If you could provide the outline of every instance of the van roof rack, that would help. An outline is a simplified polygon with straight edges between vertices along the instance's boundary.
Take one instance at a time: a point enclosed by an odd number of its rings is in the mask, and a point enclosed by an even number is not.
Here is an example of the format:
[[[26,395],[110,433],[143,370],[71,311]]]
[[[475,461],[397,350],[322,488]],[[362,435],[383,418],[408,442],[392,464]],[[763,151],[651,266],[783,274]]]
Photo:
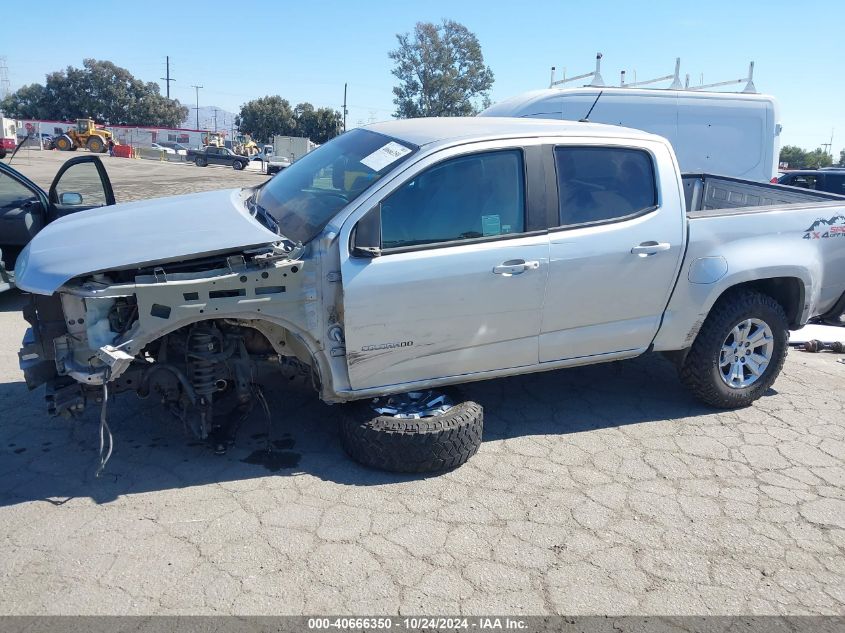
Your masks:
[[[745,83],[744,88],[739,92],[747,94],[758,94],[753,81],[754,61],[750,62],[747,76],[742,78],[708,84],[703,84],[691,86],[689,73],[685,77],[685,81],[681,83],[680,72],[680,57],[675,59],[674,73],[663,76],[641,81],[636,81],[636,72],[634,73],[635,81],[630,83],[626,83],[626,70],[622,70],[620,74],[620,84],[616,87],[625,88],[640,87],[671,80],[671,84],[666,88],[654,88],[664,90],[685,90],[692,91],[707,90],[713,88]],[[594,71],[566,78],[566,68],[563,69],[563,75],[562,79],[556,79],[556,67],[552,65],[549,89],[582,79],[590,79],[583,87],[607,87],[601,74],[601,68],[602,52],[597,52]]]

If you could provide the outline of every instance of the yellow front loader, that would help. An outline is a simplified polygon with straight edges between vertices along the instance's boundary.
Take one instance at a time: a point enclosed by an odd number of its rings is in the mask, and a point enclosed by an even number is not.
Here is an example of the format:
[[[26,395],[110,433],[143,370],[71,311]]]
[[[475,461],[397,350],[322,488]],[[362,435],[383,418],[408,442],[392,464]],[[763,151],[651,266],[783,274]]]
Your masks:
[[[56,149],[63,151],[74,151],[82,147],[86,147],[90,151],[96,153],[102,153],[107,151],[109,140],[113,140],[113,134],[101,127],[97,127],[95,123],[92,119],[77,119],[77,123],[75,128],[69,128],[66,133],[58,137],[54,142]]]

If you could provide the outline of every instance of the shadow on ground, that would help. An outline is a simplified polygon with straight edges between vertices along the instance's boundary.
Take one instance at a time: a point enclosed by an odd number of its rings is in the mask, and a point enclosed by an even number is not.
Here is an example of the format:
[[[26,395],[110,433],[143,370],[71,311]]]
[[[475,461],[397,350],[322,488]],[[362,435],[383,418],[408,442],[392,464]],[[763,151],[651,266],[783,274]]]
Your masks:
[[[97,479],[93,477],[98,460],[99,409],[91,406],[80,419],[50,418],[45,412],[42,389],[29,393],[23,383],[0,383],[0,506],[42,499],[58,505],[73,497],[87,497],[104,504],[121,495],[264,477],[309,475],[347,485],[383,485],[423,478],[418,475],[398,475],[371,470],[353,463],[342,451],[337,431],[341,406],[326,406],[310,391],[273,383],[265,387],[274,421],[271,429],[257,408],[240,429],[237,444],[224,456],[217,456],[203,443],[185,434],[180,422],[170,416],[155,401],[138,399],[134,394],[120,394],[110,403],[109,418],[114,437],[114,452],[104,474]],[[678,383],[673,367],[657,355],[634,360],[517,377],[467,385],[463,390],[485,407],[485,443],[523,436],[580,433],[598,429],[692,417],[713,412],[692,400]],[[266,456],[268,444],[274,454]]]
[[[17,289],[13,289],[0,293],[0,312],[18,312],[22,310],[26,302],[26,295]]]

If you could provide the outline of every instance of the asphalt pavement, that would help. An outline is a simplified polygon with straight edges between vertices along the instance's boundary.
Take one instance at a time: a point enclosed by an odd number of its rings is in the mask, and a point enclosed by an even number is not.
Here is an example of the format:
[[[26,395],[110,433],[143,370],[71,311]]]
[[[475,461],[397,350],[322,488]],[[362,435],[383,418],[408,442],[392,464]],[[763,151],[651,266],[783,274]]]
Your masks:
[[[0,614],[647,614],[845,614],[845,367],[833,353],[811,354],[792,350],[775,387],[751,408],[719,412],[698,404],[681,388],[672,366],[659,356],[473,384],[465,391],[485,407],[484,443],[476,456],[458,470],[434,476],[393,475],[363,468],[344,456],[337,432],[340,407],[323,405],[313,393],[278,381],[267,382],[273,425],[254,415],[241,430],[236,446],[221,458],[192,438],[156,402],[120,394],[109,410],[116,448],[105,474],[97,480],[98,410],[90,408],[75,421],[48,417],[41,389],[29,393],[17,365],[17,350],[26,326],[19,312],[24,298],[15,290],[0,297]],[[104,157],[119,201],[259,183],[266,177],[253,172]],[[44,186],[66,156],[56,152],[35,153],[12,164]]]

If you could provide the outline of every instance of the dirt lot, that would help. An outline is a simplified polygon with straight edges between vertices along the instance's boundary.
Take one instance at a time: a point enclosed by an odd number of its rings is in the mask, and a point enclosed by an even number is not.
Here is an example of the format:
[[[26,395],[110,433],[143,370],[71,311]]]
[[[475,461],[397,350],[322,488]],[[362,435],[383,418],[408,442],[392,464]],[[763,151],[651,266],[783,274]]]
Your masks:
[[[27,392],[15,356],[26,326],[18,311],[23,299],[18,293],[4,293],[0,305],[0,614],[222,613],[365,613],[768,614],[845,614],[845,367],[835,355],[792,352],[774,389],[750,409],[718,413],[695,403],[681,388],[670,365],[657,357],[476,384],[467,391],[485,407],[485,440],[477,456],[456,471],[433,477],[398,476],[367,470],[344,457],[335,429],[339,408],[322,405],[312,394],[279,384],[270,386],[276,462],[255,465],[249,457],[266,444],[267,427],[258,415],[241,430],[238,445],[222,458],[192,440],[153,402],[120,395],[110,412],[117,447],[104,477],[94,480],[97,439],[97,410],[74,422],[46,417],[42,391]],[[265,176],[222,169],[105,158],[119,201],[259,182]],[[20,170],[46,186],[64,155],[48,153],[19,161]]]

